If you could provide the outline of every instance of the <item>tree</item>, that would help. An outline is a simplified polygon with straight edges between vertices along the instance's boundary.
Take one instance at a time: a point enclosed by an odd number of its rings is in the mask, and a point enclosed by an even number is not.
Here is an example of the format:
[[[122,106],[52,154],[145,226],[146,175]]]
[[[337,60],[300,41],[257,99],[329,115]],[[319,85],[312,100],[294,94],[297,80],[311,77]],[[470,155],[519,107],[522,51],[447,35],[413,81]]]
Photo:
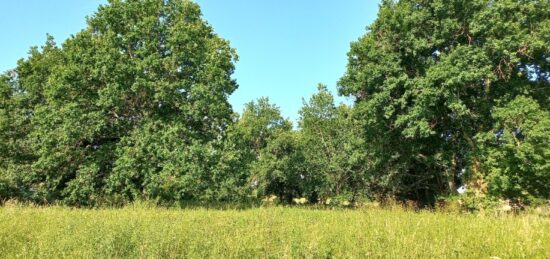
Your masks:
[[[361,130],[351,108],[343,104],[335,106],[333,97],[325,85],[318,85],[318,92],[311,97],[307,103],[304,99],[304,104],[300,112],[299,126],[304,150],[304,158],[307,162],[307,170],[310,175],[316,175],[320,182],[315,188],[316,192],[324,199],[341,195],[349,195],[353,201],[360,194],[364,196],[370,192],[367,188],[369,159],[368,161],[361,136]]]
[[[10,198],[16,198],[32,199],[36,197],[35,187],[33,183],[35,176],[31,170],[31,166],[36,157],[30,136],[33,130],[32,120],[36,107],[44,102],[44,90],[49,75],[55,66],[61,62],[62,54],[56,46],[52,37],[48,35],[46,43],[41,48],[33,47],[29,52],[29,58],[25,60],[19,60],[17,68],[2,75],[0,80],[2,100],[0,104],[0,136],[1,140],[0,169],[4,179],[8,179],[10,192],[6,195]]]
[[[258,192],[258,183],[262,181],[265,185],[269,180],[263,179],[263,173],[259,172],[257,163],[264,158],[262,154],[266,152],[265,150],[271,142],[278,138],[280,134],[288,133],[292,131],[292,126],[291,122],[282,117],[279,107],[270,103],[268,98],[264,97],[254,101],[247,103],[240,117],[235,124],[231,125],[227,131],[227,137],[225,143],[224,154],[233,159],[225,160],[231,162],[228,170],[233,172],[234,179],[233,184],[237,186],[241,193],[257,198],[259,196],[267,195],[262,189]]]
[[[13,156],[12,152],[14,149],[12,145],[12,127],[13,123],[11,111],[12,109],[12,90],[10,86],[7,82],[7,77],[3,76],[0,80],[0,202],[5,199],[10,198],[14,195],[14,190],[13,175],[11,175],[8,168],[12,161]]]
[[[261,150],[267,146],[269,140],[280,131],[286,131],[291,130],[292,126],[291,122],[282,117],[279,107],[269,103],[269,99],[267,97],[263,97],[254,102],[250,102],[246,104],[241,117],[232,129],[232,134],[241,138],[242,143],[241,149],[247,149],[251,152],[249,160],[250,161],[257,159]]]
[[[519,95],[526,95],[540,103],[541,108],[548,109],[547,98],[550,91],[549,75],[550,71],[548,57],[550,42],[548,37],[550,3],[546,1],[500,1],[478,0],[429,1],[413,0],[392,1],[388,0],[382,2],[377,20],[369,28],[369,32],[351,46],[347,71],[339,83],[340,94],[354,97],[356,101],[356,112],[362,116],[365,132],[365,139],[374,155],[373,163],[380,173],[378,177],[385,186],[385,192],[401,197],[433,203],[436,196],[453,193],[458,184],[467,183],[471,189],[483,190],[483,159],[475,138],[477,134],[494,127],[493,107],[509,102]]]
[[[282,201],[286,203],[291,203],[294,198],[306,198],[311,201],[316,201],[318,194],[315,188],[321,184],[318,175],[310,172],[307,166],[308,164],[304,155],[302,142],[300,140],[300,133],[295,131],[286,130],[278,133],[268,143],[265,149],[261,150],[259,159],[253,165],[253,184],[257,188],[257,192],[260,197],[266,196],[275,195]]]
[[[483,161],[482,165],[489,185],[489,193],[498,196],[502,196],[515,199],[522,199],[528,202],[534,198],[550,199],[550,112],[541,109],[540,105],[533,99],[523,96],[518,97],[501,107],[495,107],[492,114],[495,121],[495,128],[490,131],[478,134]]]
[[[231,76],[237,55],[227,42],[216,35],[211,27],[202,19],[199,6],[191,1],[138,0],[111,0],[88,19],[88,26],[65,42],[61,48],[57,48],[50,37],[42,51],[32,48],[30,58],[19,62],[15,77],[23,99],[21,112],[32,127],[25,136],[32,145],[32,189],[36,200],[42,202],[63,200],[69,204],[90,205],[98,201],[105,194],[121,193],[125,199],[156,198],[163,200],[208,199],[209,184],[199,179],[214,180],[210,174],[219,156],[213,155],[218,149],[225,130],[232,122],[232,110],[227,98],[238,86]],[[196,187],[193,180],[201,183]]]

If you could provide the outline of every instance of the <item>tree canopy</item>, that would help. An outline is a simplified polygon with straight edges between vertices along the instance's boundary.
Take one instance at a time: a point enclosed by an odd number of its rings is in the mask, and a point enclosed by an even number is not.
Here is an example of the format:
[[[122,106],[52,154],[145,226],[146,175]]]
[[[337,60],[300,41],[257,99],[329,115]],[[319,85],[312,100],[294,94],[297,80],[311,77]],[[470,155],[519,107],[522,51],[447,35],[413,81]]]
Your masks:
[[[140,199],[156,200],[160,203],[257,201],[276,196],[282,202],[303,201],[329,204],[331,199],[353,202],[363,199],[381,199],[414,200],[423,205],[433,205],[437,200],[456,196],[459,187],[467,190],[466,197],[504,199],[527,203],[550,198],[550,4],[547,0],[399,0],[382,0],[377,18],[364,35],[351,44],[346,72],[338,83],[338,93],[351,98],[354,104],[337,104],[327,86],[319,85],[316,93],[304,101],[296,127],[266,97],[247,103],[241,115],[234,113],[227,99],[239,87],[233,76],[237,53],[202,17],[200,7],[190,0],[111,0],[89,17],[85,28],[59,45],[49,35],[43,47],[32,47],[28,56],[0,77],[0,200],[14,198],[41,203],[59,202],[70,205],[87,206],[124,203]]]
[[[51,36],[41,49],[33,48],[28,58],[20,61],[12,76],[14,105],[20,112],[15,111],[14,120],[25,120],[23,137],[29,139],[27,144],[33,156],[20,162],[31,166],[22,174],[29,174],[27,187],[36,201],[47,202],[62,200],[77,204],[92,202],[104,192],[114,192],[127,198],[145,197],[152,198],[163,196],[173,188],[179,189],[169,197],[173,199],[201,196],[204,192],[200,178],[210,178],[207,174],[215,163],[208,160],[215,158],[209,150],[217,144],[224,130],[232,121],[232,110],[227,98],[238,86],[231,77],[237,55],[226,41],[217,36],[203,19],[198,5],[190,1],[112,1],[101,7],[88,20],[88,26],[57,47]]]
[[[506,148],[508,139],[498,139],[499,131],[521,131],[521,124],[509,125],[507,129],[503,128],[506,111],[521,102],[547,111],[550,90],[549,43],[548,37],[550,1],[491,1],[487,0],[465,1],[461,0],[438,1],[403,0],[399,1],[383,1],[376,21],[370,26],[367,34],[352,44],[347,72],[339,83],[339,93],[356,98],[356,109],[362,114],[367,144],[377,158],[375,170],[389,179],[388,191],[404,197],[428,200],[445,193],[453,193],[458,184],[466,183],[471,190],[484,191],[488,175],[499,174],[497,169],[512,161],[502,160],[487,164],[485,145],[481,145],[480,135],[490,135],[483,140],[493,142],[494,151]],[[527,177],[528,170],[517,167],[509,169],[521,178]],[[535,134],[529,135],[525,132],[525,140],[540,141]],[[549,150],[548,140],[540,142],[540,148]],[[549,163],[548,158],[523,163]]]

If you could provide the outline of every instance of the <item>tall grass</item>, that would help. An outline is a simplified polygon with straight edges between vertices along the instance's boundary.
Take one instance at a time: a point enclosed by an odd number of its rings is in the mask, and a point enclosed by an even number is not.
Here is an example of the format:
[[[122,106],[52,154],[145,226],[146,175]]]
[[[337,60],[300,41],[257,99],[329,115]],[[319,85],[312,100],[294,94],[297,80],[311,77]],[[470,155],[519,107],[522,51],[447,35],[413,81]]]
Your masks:
[[[494,217],[426,212],[413,212],[396,209],[322,210],[282,207],[257,208],[241,210],[172,209],[137,206],[118,209],[74,209],[58,207],[35,208],[31,207],[7,206],[0,209],[0,257],[7,258],[217,258],[287,258],[291,257],[324,258],[336,257],[340,258],[387,257],[396,258],[425,257],[438,257],[488,258],[495,256],[502,258],[517,257],[541,258],[550,257],[550,219],[531,215]]]

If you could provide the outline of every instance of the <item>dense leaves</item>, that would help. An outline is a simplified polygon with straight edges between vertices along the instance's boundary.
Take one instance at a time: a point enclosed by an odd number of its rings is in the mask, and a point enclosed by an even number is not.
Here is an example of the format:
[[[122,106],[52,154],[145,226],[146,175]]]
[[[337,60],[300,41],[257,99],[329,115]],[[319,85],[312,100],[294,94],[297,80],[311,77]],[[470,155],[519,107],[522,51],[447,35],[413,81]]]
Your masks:
[[[299,125],[303,143],[305,159],[308,163],[307,170],[316,175],[320,182],[316,187],[316,191],[325,200],[331,197],[344,196],[353,200],[358,196],[364,196],[373,192],[365,193],[366,187],[369,182],[371,161],[367,158],[366,148],[361,137],[361,129],[351,107],[343,104],[336,106],[333,97],[324,85],[319,85],[317,93],[313,95],[309,101],[305,102],[300,112],[300,118]]]
[[[491,184],[489,188],[490,193],[500,196],[529,199],[536,198],[550,199],[550,112],[541,109],[537,102],[530,98],[523,96],[519,96],[502,107],[494,107],[493,116],[496,122],[494,130],[479,135],[481,146],[484,170],[487,174],[487,179]]]
[[[18,98],[12,111],[25,120],[26,126],[21,125],[20,131],[29,142],[33,157],[23,161],[33,168],[22,173],[31,175],[32,199],[43,202],[63,200],[71,204],[90,204],[105,192],[115,192],[127,199],[166,197],[175,200],[208,196],[203,178],[212,179],[211,173],[219,158],[208,151],[218,144],[225,128],[232,122],[232,110],[226,98],[238,87],[231,77],[236,54],[223,39],[219,38],[202,18],[198,5],[188,1],[120,1],[112,0],[88,19],[88,27],[69,39],[60,48],[50,38],[42,50],[32,49],[28,59],[20,61],[11,78],[16,82],[11,91]]]
[[[356,98],[356,108],[363,118],[366,140],[375,155],[380,178],[388,178],[387,185],[388,191],[402,197],[431,201],[437,195],[454,192],[458,184],[467,183],[472,190],[484,191],[483,177],[499,173],[485,165],[489,160],[498,164],[489,167],[507,167],[503,164],[517,164],[521,151],[515,150],[498,160],[488,159],[478,146],[475,135],[491,130],[508,115],[503,110],[514,109],[517,104],[504,105],[520,95],[530,96],[540,109],[548,109],[548,98],[550,91],[548,49],[549,44],[547,31],[549,27],[550,1],[498,1],[478,0],[428,1],[405,0],[383,2],[378,17],[365,36],[352,44],[347,72],[340,82],[340,93]],[[519,175],[528,174],[529,169],[519,166],[509,169],[510,173]],[[540,163],[549,164],[548,159],[531,157],[520,164]],[[506,149],[505,144],[493,148]],[[547,116],[548,112],[542,112],[539,117]],[[542,126],[537,130],[544,131]],[[493,109],[499,106],[503,109]]]
[[[117,204],[140,199],[148,199],[167,204],[191,202],[238,202],[277,197],[283,202],[321,202],[327,204],[334,198],[348,203],[364,199],[412,199],[428,206],[465,188],[471,200],[505,198],[521,203],[550,198],[550,3],[546,0],[449,0],[382,0],[378,17],[363,37],[352,43],[346,72],[337,85],[339,93],[352,98],[354,105],[336,104],[327,86],[319,85],[317,93],[303,103],[296,129],[266,97],[248,103],[240,116],[234,113],[227,99],[238,87],[232,76],[237,54],[202,18],[199,5],[187,0],[111,0],[88,19],[88,26],[58,46],[49,35],[44,46],[31,48],[29,56],[0,78],[0,200],[15,198],[43,203],[60,202],[71,205]]]

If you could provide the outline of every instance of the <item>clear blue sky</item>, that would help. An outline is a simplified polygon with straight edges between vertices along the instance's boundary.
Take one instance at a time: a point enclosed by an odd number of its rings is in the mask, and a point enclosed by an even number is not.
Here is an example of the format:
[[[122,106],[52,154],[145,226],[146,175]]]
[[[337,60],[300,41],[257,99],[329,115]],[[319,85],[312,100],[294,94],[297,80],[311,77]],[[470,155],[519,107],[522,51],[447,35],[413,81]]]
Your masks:
[[[365,28],[375,19],[378,9],[379,0],[196,0],[201,6],[205,18],[214,28],[217,33],[231,42],[232,47],[236,48],[240,58],[234,76],[239,84],[239,89],[229,98],[236,112],[241,112],[244,103],[265,96],[280,107],[284,116],[295,120],[302,105],[302,97],[307,98],[316,91],[316,84],[321,83],[326,84],[335,93],[337,80],[343,75],[347,61],[346,55],[350,42],[355,40],[366,32]],[[52,34],[58,43],[85,27],[85,16],[91,15],[104,0],[20,0],[16,1],[4,1],[0,9],[0,30],[4,38],[0,41],[0,72],[13,68],[17,60],[26,56],[30,46],[40,45],[45,41],[46,33]]]

